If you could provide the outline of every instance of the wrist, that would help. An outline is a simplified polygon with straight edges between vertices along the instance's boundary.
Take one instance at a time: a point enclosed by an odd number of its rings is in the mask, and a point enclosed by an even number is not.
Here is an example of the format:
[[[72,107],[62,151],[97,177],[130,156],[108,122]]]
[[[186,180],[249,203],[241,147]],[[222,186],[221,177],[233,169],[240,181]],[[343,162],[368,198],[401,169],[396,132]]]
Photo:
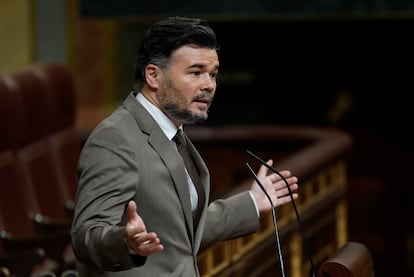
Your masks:
[[[123,240],[127,248],[129,254],[132,255],[137,255],[137,254],[130,246],[127,241],[125,237],[124,238]]]

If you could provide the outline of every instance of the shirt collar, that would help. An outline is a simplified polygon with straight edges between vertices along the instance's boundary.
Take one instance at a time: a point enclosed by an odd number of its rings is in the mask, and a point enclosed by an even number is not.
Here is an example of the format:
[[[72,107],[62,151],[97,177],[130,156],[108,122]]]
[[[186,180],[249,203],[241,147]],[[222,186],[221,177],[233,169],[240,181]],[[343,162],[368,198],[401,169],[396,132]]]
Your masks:
[[[182,125],[177,128],[173,122],[157,107],[154,105],[143,96],[142,93],[137,93],[136,98],[139,103],[147,110],[158,124],[169,140],[172,140],[176,133],[178,128],[182,128]]]

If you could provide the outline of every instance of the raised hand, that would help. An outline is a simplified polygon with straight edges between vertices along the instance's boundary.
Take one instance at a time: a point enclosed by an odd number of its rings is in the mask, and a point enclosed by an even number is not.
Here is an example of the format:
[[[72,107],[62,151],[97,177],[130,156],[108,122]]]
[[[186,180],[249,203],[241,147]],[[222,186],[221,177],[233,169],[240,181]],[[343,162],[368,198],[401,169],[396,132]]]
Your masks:
[[[282,205],[291,201],[288,189],[283,179],[278,175],[274,173],[267,175],[268,171],[265,165],[261,165],[257,174],[259,180],[269,195],[275,207]],[[253,181],[250,190],[256,202],[258,208],[260,212],[263,212],[271,210],[271,205],[268,199],[262,190],[259,186],[256,181]],[[285,178],[289,185],[290,189],[293,193],[293,198],[296,199],[298,198],[297,189],[298,191],[298,183],[297,185],[298,177],[292,176],[290,171],[284,170],[279,173]],[[267,164],[272,167],[273,161],[272,160],[268,160]]]
[[[148,256],[159,252],[163,250],[164,248],[159,239],[156,233],[152,232],[147,233],[146,227],[141,217],[138,215],[136,203],[133,201],[129,201],[127,209],[127,223],[125,229],[125,238],[129,248],[138,255],[143,256]]]

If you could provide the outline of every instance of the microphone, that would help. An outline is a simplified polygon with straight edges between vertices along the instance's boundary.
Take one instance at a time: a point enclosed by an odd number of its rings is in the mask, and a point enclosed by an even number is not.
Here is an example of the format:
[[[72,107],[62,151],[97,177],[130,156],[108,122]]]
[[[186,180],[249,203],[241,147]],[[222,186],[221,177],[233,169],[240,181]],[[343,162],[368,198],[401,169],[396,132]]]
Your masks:
[[[275,207],[271,198],[262,184],[259,180],[256,174],[247,162],[246,164],[247,166],[254,177],[254,178],[268,199],[271,205],[272,209],[271,208],[272,213],[276,239],[277,245],[277,249],[279,254],[279,258],[282,276],[283,277],[285,277],[284,263],[283,258],[281,247],[279,232],[277,225],[276,214],[276,212]]]
[[[264,160],[260,158],[249,150],[247,150],[248,155],[249,154],[257,160],[263,165],[276,174],[284,181],[289,192],[289,195],[291,199],[292,206],[293,206],[296,217],[299,227],[303,242],[305,246],[305,249],[309,259],[311,267],[311,272],[313,277],[316,277],[316,273],[314,263],[312,258],[311,251],[304,233],[303,226],[301,219],[297,210],[297,209],[296,205],[294,201],[293,194],[287,181],[285,177],[273,167],[268,165]],[[256,176],[256,180],[259,185],[262,189],[263,190],[264,188],[258,181]],[[270,198],[267,193],[264,194],[266,194],[268,198]],[[273,208],[273,203],[272,206]]]

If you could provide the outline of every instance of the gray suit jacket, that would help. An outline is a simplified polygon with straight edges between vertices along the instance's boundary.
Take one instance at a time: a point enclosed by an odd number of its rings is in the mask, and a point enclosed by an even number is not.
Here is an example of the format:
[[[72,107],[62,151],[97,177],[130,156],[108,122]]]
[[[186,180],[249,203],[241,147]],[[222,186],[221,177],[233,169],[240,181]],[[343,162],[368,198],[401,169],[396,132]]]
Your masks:
[[[190,198],[184,165],[175,147],[150,115],[135,98],[132,92],[121,106],[92,132],[81,153],[78,169],[78,186],[75,215],[72,227],[72,245],[79,262],[79,269],[81,276],[175,276],[180,277],[199,276],[196,259],[199,248],[214,241],[231,239],[257,231],[259,227],[259,222],[253,201],[247,192],[242,193],[225,200],[218,200],[208,204],[210,184],[208,169],[199,154],[190,142],[191,151],[201,176],[207,199],[197,230],[193,231],[193,225]],[[136,200],[138,214],[142,217],[149,232],[153,231],[157,233],[164,247],[163,251],[145,258],[130,254],[124,240],[124,228],[126,220],[125,210],[129,200]]]

